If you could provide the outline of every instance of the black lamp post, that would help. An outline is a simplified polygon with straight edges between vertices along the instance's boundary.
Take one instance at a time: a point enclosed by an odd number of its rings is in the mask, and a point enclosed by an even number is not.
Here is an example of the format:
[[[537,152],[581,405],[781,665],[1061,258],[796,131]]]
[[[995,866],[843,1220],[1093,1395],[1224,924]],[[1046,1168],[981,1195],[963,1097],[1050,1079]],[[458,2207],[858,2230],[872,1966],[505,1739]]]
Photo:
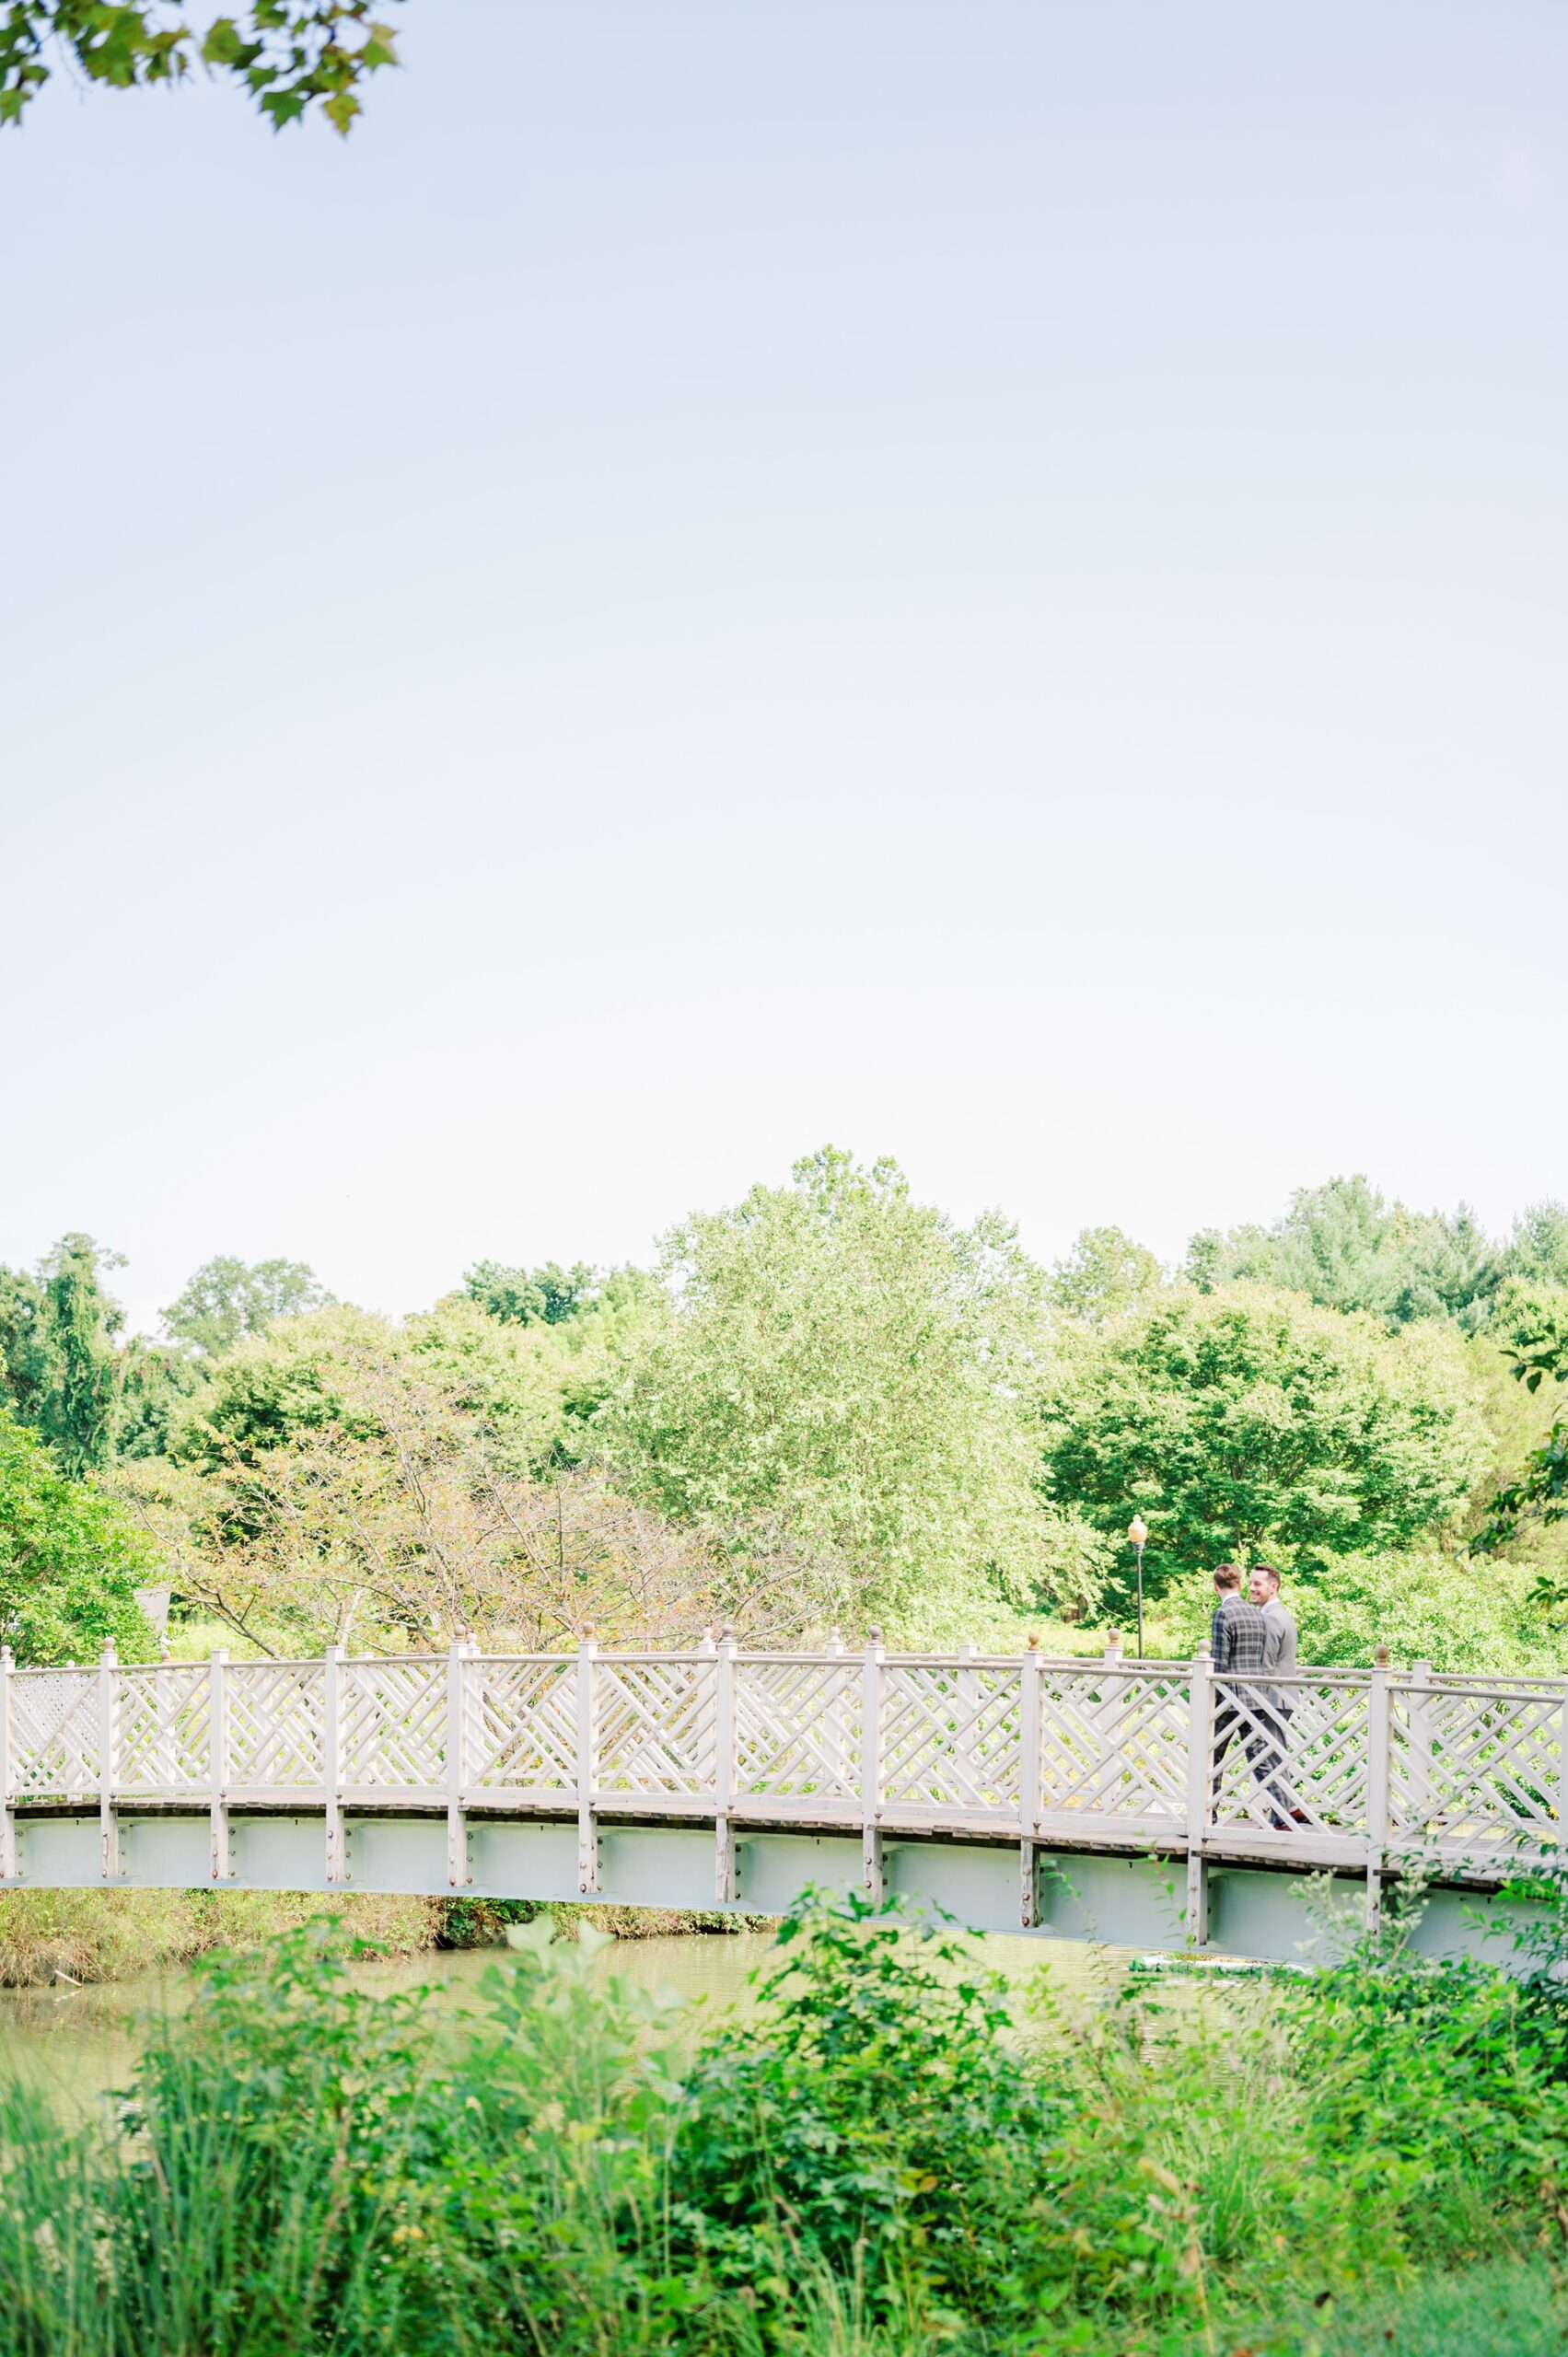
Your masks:
[[[1148,1531],[1141,1517],[1135,1514],[1126,1535],[1135,1550],[1137,1583],[1138,1657],[1142,1661],[1144,1653],[1144,1617],[1143,1560]]]

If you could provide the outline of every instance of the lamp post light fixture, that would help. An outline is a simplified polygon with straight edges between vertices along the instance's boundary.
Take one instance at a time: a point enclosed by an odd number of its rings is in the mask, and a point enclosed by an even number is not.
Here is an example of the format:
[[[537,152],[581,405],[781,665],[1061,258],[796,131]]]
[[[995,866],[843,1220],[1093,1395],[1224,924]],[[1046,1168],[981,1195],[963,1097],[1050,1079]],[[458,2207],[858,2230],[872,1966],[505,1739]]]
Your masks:
[[[1149,1533],[1141,1517],[1135,1513],[1126,1536],[1135,1550],[1137,1587],[1138,1658],[1143,1660],[1144,1653],[1143,1568],[1144,1550]]]

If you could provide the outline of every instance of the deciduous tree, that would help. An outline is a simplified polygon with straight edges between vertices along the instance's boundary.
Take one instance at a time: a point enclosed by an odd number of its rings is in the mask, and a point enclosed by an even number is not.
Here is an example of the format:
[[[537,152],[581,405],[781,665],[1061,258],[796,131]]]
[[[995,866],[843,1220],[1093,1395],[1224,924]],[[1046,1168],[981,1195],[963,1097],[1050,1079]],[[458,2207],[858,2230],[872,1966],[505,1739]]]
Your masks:
[[[195,1271],[176,1301],[161,1312],[164,1328],[170,1339],[211,1359],[222,1355],[250,1335],[260,1333],[279,1318],[296,1316],[330,1304],[333,1299],[305,1263],[277,1258],[249,1264],[234,1257],[218,1256]]]
[[[472,1368],[447,1353],[409,1348],[402,1334],[364,1313],[336,1311],[282,1329],[292,1349],[236,1353],[215,1383],[215,1409],[187,1434],[184,1468],[122,1468],[122,1490],[159,1543],[181,1593],[253,1639],[403,1645],[444,1642],[468,1627],[502,1648],[534,1650],[570,1643],[589,1625],[620,1643],[691,1643],[714,1617],[738,1619],[757,1638],[797,1635],[813,1605],[809,1566],[795,1561],[755,1597],[738,1594],[722,1549],[626,1497],[595,1467],[523,1469],[483,1411]],[[308,1353],[299,1329],[317,1328]]]
[[[1551,1526],[1568,1519],[1568,1405],[1560,1405],[1549,1429],[1516,1477],[1501,1485],[1491,1501],[1488,1515],[1472,1544],[1479,1554],[1494,1553],[1534,1525]],[[1524,1295],[1516,1299],[1504,1342],[1512,1373],[1533,1395],[1546,1385],[1568,1385],[1568,1289],[1555,1289],[1533,1300]],[[1537,1602],[1553,1617],[1568,1611],[1568,1578],[1559,1565],[1544,1572],[1536,1590]]]
[[[1019,1604],[1083,1606],[1096,1591],[1099,1549],[1092,1535],[1053,1515],[1037,1492],[1038,1448],[1018,1402],[1034,1377],[1041,1283],[1005,1221],[989,1214],[965,1229],[914,1200],[898,1166],[884,1160],[867,1169],[830,1147],[797,1163],[789,1187],[757,1186],[733,1209],[691,1216],[664,1239],[663,1268],[672,1304],[668,1319],[647,1332],[629,1381],[603,1413],[607,1446],[652,1503],[699,1526],[736,1531],[756,1517],[786,1530],[798,1547],[839,1557],[849,1569],[857,1620],[883,1617],[906,1631],[958,1636],[966,1607],[1001,1592]]]
[[[1050,1287],[1051,1298],[1067,1316],[1094,1324],[1117,1316],[1164,1282],[1164,1272],[1156,1256],[1113,1225],[1081,1230],[1068,1257],[1054,1267]]]
[[[103,1271],[123,1263],[80,1231],[64,1235],[32,1273],[0,1268],[0,1373],[15,1415],[38,1432],[67,1475],[75,1476],[109,1463],[115,1448],[122,1370],[114,1341],[123,1325],[123,1314],[102,1283]]]
[[[1487,1459],[1488,1440],[1467,1378],[1459,1338],[1429,1326],[1390,1335],[1370,1318],[1320,1308],[1291,1295],[1240,1284],[1206,1295],[1185,1285],[1154,1297],[1065,1356],[1044,1402],[1051,1493],[1111,1540],[1119,1539],[1134,1507],[1150,1529],[1145,1571],[1156,1590],[1169,1577],[1240,1554],[1262,1555],[1309,1574],[1340,1554],[1419,1544],[1452,1520]]]
[[[134,1599],[134,1589],[157,1576],[157,1548],[119,1506],[96,1488],[64,1472],[49,1449],[7,1410],[0,1404],[0,1639],[10,1644],[21,1661],[34,1663],[93,1657],[106,1639],[114,1639],[127,1656],[145,1658],[153,1639]]]

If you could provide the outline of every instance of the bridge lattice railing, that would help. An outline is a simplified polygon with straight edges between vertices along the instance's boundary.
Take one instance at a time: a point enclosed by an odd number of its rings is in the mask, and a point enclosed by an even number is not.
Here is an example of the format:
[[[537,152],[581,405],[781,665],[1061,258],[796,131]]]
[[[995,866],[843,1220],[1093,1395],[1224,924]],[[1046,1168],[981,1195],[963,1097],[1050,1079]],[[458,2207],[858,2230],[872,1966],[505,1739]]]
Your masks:
[[[1310,1837],[1329,1861],[1344,1850],[1529,1856],[1556,1849],[1562,1821],[1568,1684],[1562,1679],[1448,1678],[1413,1671],[1310,1671],[1244,1683],[1213,1676],[1205,1655],[1190,1663],[1024,1656],[744,1652],[727,1642],[691,1651],[484,1656],[465,1642],[439,1655],[255,1661],[15,1668],[0,1674],[0,1761],[6,1808],[38,1803],[298,1800],[628,1813],[1068,1838],[1262,1846]]]

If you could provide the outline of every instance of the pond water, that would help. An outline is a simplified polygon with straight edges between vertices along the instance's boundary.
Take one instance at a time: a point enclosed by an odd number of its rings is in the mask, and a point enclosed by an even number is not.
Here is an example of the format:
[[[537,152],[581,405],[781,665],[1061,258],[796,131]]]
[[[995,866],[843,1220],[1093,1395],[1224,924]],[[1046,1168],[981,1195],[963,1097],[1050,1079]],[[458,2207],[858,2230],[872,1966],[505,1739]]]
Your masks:
[[[191,1974],[179,1971],[110,1984],[0,1991],[0,2061],[51,2089],[68,2108],[90,2103],[100,2092],[127,2082],[149,2019],[183,2010],[193,1984]],[[595,1968],[648,1990],[672,1987],[701,2004],[707,2017],[749,2001],[749,1976],[769,1953],[770,1936],[761,1933],[738,1935],[710,1934],[615,1941],[600,1951]],[[1082,2000],[1112,1993],[1123,1981],[1136,1951],[1088,1947],[1074,1943],[988,1935],[978,1943],[986,1959],[1019,1987],[1042,1969],[1061,1993]],[[438,2011],[456,2024],[478,1998],[478,1983],[490,1967],[507,1958],[505,1949],[424,1953],[413,1958],[360,1968],[364,1985],[389,1990],[426,1986],[436,1991]]]

